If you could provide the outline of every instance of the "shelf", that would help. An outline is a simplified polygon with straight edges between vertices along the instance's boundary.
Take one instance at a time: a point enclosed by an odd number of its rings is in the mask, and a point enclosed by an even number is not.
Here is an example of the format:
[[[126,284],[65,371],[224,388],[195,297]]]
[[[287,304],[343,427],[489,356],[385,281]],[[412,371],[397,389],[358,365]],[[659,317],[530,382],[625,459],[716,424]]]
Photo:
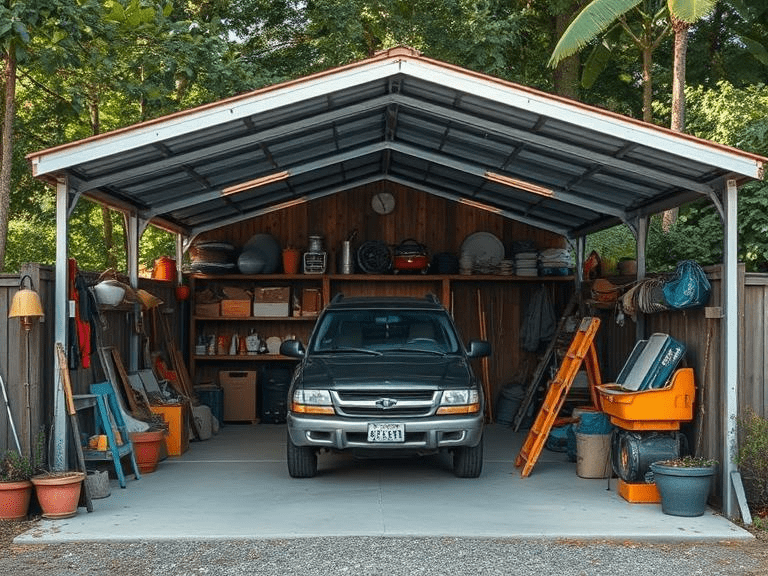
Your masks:
[[[211,281],[221,280],[228,281],[238,280],[243,281],[273,282],[278,281],[312,281],[321,282],[325,279],[333,281],[359,281],[363,280],[378,281],[398,281],[435,282],[444,280],[457,281],[520,281],[524,282],[537,281],[554,281],[558,282],[575,280],[573,275],[563,276],[525,276],[494,274],[472,274],[468,275],[456,274],[415,274],[411,273],[391,274],[334,274],[266,274],[246,275],[240,274],[212,275],[194,274],[190,277],[200,280]]]
[[[223,360],[230,361],[255,361],[259,362],[266,361],[296,361],[295,358],[278,354],[267,354],[245,355],[241,355],[194,355],[193,358],[196,361],[219,361]]]
[[[247,317],[215,316],[193,316],[192,319],[196,321],[224,321],[228,322],[233,321],[242,321],[247,322],[260,321],[300,321],[298,322],[316,321],[318,316],[314,315],[315,316],[277,316],[255,317],[251,316]]]

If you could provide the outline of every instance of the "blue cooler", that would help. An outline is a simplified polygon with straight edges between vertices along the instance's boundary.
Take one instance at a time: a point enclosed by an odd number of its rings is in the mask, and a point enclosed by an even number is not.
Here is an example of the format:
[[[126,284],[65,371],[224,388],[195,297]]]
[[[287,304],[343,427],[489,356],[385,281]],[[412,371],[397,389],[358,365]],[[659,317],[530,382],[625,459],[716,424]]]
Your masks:
[[[668,335],[661,333],[655,333],[649,339],[638,341],[615,382],[627,391],[639,391],[664,387],[685,354],[685,346]]]

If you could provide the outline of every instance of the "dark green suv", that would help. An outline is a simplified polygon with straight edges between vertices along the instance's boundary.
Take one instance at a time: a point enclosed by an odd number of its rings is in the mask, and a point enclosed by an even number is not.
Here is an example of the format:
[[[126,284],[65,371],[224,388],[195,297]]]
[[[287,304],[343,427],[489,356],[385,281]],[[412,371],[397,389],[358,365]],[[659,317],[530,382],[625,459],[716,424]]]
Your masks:
[[[395,450],[421,454],[447,450],[452,452],[454,473],[461,477],[478,477],[482,470],[483,452],[484,396],[468,359],[488,356],[491,347],[486,341],[472,340],[466,349],[448,312],[434,296],[423,299],[391,297],[345,298],[338,296],[322,311],[305,350],[300,341],[288,340],[281,345],[281,353],[301,360],[294,373],[289,392],[287,455],[288,469],[291,477],[313,477],[317,471],[317,453],[322,450]]]

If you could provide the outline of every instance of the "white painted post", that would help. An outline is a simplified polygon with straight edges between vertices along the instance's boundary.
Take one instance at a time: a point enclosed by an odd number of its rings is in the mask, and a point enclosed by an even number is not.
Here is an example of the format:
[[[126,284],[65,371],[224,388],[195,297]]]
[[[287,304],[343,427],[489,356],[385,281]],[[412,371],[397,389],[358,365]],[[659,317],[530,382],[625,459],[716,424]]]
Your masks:
[[[737,207],[738,191],[735,179],[729,179],[724,190],[724,271],[722,283],[723,289],[724,335],[723,364],[723,380],[725,387],[723,395],[723,461],[721,466],[723,490],[723,512],[729,519],[735,519],[737,512],[732,477],[732,472],[736,470],[735,457],[736,457],[738,398],[737,394],[739,373],[738,358],[738,270],[737,263],[738,229]]]
[[[56,192],[56,271],[55,294],[55,340],[63,345],[65,350],[68,350],[68,324],[69,312],[68,289],[68,202],[69,190],[68,179],[57,181]],[[53,450],[52,459],[48,466],[54,471],[62,471],[67,469],[67,423],[62,376],[55,345],[52,350],[54,371],[53,418]]]
[[[636,226],[636,241],[637,263],[637,281],[641,280],[645,278],[647,265],[646,258],[648,228],[648,216],[637,217]],[[645,315],[639,310],[637,309],[636,340],[640,340],[645,339],[646,335],[645,320]]]

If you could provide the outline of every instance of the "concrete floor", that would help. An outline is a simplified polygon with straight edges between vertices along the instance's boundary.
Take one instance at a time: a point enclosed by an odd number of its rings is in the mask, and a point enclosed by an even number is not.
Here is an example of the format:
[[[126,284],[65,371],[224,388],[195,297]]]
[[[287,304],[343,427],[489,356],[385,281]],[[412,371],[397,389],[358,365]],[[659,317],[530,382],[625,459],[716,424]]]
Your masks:
[[[659,504],[629,504],[616,493],[616,480],[582,479],[576,475],[576,465],[568,461],[566,455],[545,450],[528,478],[522,478],[513,463],[525,436],[499,424],[487,427],[484,470],[480,479],[459,479],[452,475],[449,458],[438,456],[408,459],[359,460],[347,455],[320,455],[320,473],[313,479],[290,479],[285,464],[285,427],[277,425],[229,425],[208,441],[192,443],[184,456],[162,460],[155,472],[136,480],[131,475],[124,490],[112,479],[110,497],[94,500],[94,513],[81,508],[74,518],[54,521],[45,520],[17,538],[16,543],[56,543],[68,541],[136,541],[182,539],[266,539],[326,536],[386,536],[557,539],[606,539],[626,541],[714,541],[751,539],[752,535],[710,510],[701,517],[685,518],[662,514]]]

